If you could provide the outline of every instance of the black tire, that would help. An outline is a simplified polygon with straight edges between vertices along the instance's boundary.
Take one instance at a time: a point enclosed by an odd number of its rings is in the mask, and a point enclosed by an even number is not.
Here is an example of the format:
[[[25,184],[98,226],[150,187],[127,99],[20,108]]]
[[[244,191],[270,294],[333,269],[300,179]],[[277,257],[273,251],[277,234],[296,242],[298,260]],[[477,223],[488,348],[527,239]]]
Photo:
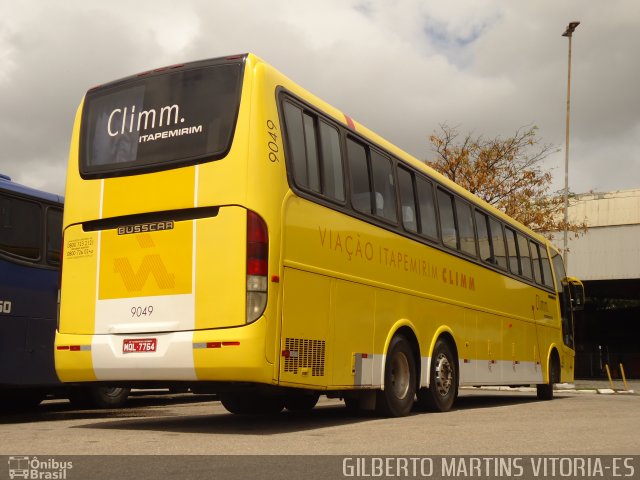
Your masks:
[[[105,409],[112,408],[121,408],[126,402],[130,393],[130,388],[108,387],[92,387],[90,390],[91,399],[94,406]]]
[[[306,412],[310,411],[314,408],[317,403],[319,399],[319,393],[296,393],[287,395],[284,400],[284,404],[285,408],[289,411],[296,412]]]
[[[393,337],[386,356],[384,376],[384,389],[377,392],[376,405],[376,411],[382,415],[392,417],[401,417],[409,414],[414,403],[417,380],[414,356],[411,346],[404,336],[398,335]]]
[[[363,412],[360,408],[360,398],[357,394],[352,396],[345,396],[343,399],[346,408],[350,415],[359,415]]]
[[[93,387],[74,387],[74,391],[69,394],[69,400],[75,408],[98,408],[103,409],[120,408],[125,404],[129,396],[130,392],[130,388],[110,387]]]
[[[43,401],[46,396],[46,392],[39,389],[26,389],[24,390],[10,391],[2,393],[2,398],[0,398],[0,407],[12,411],[27,411],[35,408]]]
[[[231,413],[241,415],[266,415],[279,414],[283,409],[285,404],[284,397],[259,395],[253,393],[248,392],[244,393],[231,393],[221,394],[220,400],[225,409]]]
[[[560,375],[559,366],[557,360],[555,356],[553,356],[550,361],[549,366],[549,383],[536,385],[537,399],[545,401],[552,400],[554,395],[554,383],[558,381]]]
[[[431,361],[429,388],[421,388],[417,393],[417,401],[418,407],[424,410],[440,412],[448,411],[452,408],[458,393],[458,371],[456,361],[451,347],[449,343],[440,337],[436,343]]]

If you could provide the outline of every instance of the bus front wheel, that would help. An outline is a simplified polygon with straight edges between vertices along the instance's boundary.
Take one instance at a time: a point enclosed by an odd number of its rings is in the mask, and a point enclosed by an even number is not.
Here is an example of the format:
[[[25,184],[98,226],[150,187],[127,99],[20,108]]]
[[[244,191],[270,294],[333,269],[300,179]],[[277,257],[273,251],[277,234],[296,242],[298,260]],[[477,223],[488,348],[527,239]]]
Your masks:
[[[545,384],[540,384],[536,385],[537,397],[540,400],[553,400],[553,395],[554,383],[559,381],[560,377],[560,371],[557,358],[553,356],[550,361],[549,366],[549,383]]]
[[[430,372],[430,379],[429,388],[422,388],[417,393],[418,406],[425,410],[444,412],[451,409],[457,396],[458,381],[456,363],[450,344],[441,337],[436,343],[431,361]]]
[[[414,402],[415,392],[417,382],[414,355],[410,344],[404,336],[398,335],[392,339],[386,356],[384,378],[384,389],[377,392],[376,409],[383,416],[399,417],[409,415]]]

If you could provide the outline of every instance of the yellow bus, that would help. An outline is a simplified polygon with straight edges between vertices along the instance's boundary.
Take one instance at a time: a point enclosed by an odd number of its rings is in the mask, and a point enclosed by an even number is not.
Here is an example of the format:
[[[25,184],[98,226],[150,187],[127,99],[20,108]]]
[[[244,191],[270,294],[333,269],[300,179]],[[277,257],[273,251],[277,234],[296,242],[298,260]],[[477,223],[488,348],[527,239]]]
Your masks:
[[[266,413],[314,408],[320,394],[343,399],[350,410],[373,409],[387,416],[406,416],[415,405],[444,412],[452,407],[460,386],[537,384],[539,398],[552,398],[554,382],[571,382],[574,368],[573,309],[582,301],[578,282],[566,279],[559,252],[543,238],[499,212],[299,86],[251,53],[161,68],[89,89],[75,119],[67,178],[59,323],[55,345],[56,372],[63,382],[92,382],[115,386],[176,385],[219,394],[223,405],[232,413]]]

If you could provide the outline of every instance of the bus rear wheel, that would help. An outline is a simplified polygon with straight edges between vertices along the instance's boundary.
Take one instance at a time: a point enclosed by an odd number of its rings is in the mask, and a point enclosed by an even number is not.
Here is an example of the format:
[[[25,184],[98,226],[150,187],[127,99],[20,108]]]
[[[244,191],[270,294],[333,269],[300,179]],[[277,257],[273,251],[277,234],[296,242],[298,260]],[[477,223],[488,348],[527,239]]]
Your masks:
[[[102,409],[119,408],[125,404],[130,394],[130,388],[90,386],[92,387],[73,387],[74,389],[69,395],[69,400],[75,408],[98,408]]]
[[[226,393],[220,395],[220,400],[225,409],[231,413],[241,415],[262,415],[277,414],[281,412],[285,405],[284,398],[279,396],[269,396],[256,394],[248,392],[240,393]]]
[[[310,411],[314,408],[317,403],[319,399],[319,393],[308,393],[302,392],[300,393],[293,393],[286,396],[284,400],[284,404],[285,408],[289,411],[296,412],[305,412]]]
[[[422,388],[417,393],[417,400],[418,406],[422,409],[431,411],[444,412],[451,409],[457,396],[458,381],[455,357],[448,342],[441,338],[436,343],[431,362],[429,388]]]
[[[0,399],[0,408],[6,409],[10,411],[26,411],[37,407],[44,399],[47,393],[43,390],[37,389],[24,389],[26,390],[8,391],[2,392],[2,396]]]
[[[398,335],[392,339],[386,356],[384,378],[384,389],[377,392],[376,405],[377,412],[385,416],[398,417],[409,415],[414,402],[417,381],[414,355],[410,344],[404,336]]]

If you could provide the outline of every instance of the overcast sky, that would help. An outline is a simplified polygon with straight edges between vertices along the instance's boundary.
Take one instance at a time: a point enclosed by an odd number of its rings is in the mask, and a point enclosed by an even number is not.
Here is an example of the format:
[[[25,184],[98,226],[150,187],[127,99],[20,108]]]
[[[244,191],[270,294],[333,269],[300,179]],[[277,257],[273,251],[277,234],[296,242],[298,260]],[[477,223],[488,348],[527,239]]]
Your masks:
[[[64,193],[67,157],[75,112],[87,88],[155,67],[231,54],[254,52],[306,88],[421,160],[432,155],[428,137],[442,122],[486,137],[507,136],[521,126],[538,125],[541,141],[556,145],[559,150],[548,158],[545,166],[553,172],[555,189],[563,187],[568,40],[561,35],[569,21],[581,21],[573,37],[570,168],[570,189],[575,192],[620,190],[640,187],[640,2],[636,0],[608,0],[604,2],[577,0],[315,0],[185,0],[177,1],[0,0],[0,172],[24,184],[56,193]]]

